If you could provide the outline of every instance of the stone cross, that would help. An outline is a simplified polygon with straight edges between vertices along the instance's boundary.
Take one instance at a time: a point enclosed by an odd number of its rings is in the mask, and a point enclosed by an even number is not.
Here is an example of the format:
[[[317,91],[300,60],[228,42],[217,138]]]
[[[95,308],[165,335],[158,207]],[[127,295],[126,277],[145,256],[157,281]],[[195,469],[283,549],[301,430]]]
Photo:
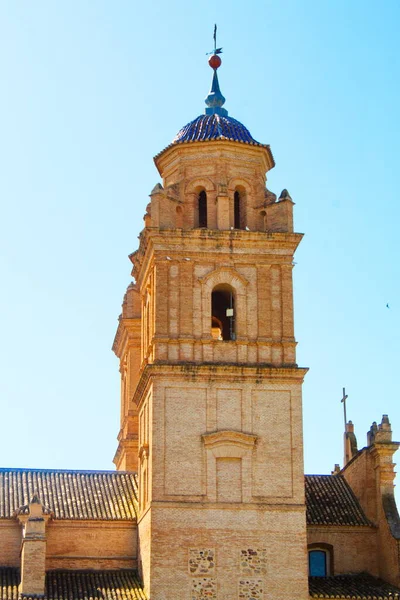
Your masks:
[[[341,400],[342,404],[343,402],[344,416],[344,422],[345,430],[344,428],[345,434],[347,431],[347,422],[346,405],[346,401],[348,397],[345,392],[345,388],[343,388],[343,396]]]

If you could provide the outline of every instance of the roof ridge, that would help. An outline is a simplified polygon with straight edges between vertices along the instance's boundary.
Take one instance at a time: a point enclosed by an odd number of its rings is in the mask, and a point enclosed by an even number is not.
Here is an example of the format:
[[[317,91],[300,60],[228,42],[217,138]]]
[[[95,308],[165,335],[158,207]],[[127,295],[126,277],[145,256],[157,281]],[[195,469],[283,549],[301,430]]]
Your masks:
[[[303,476],[308,477],[322,477],[333,478],[340,477],[344,478],[343,475],[339,474],[334,474],[336,475],[330,474],[306,474]]]
[[[4,467],[0,467],[0,473],[13,472],[36,472],[45,473],[43,472],[52,473],[67,473],[98,474],[127,475],[134,475],[137,473],[134,471],[102,470],[73,469],[43,468],[32,468],[16,467],[12,468]]]

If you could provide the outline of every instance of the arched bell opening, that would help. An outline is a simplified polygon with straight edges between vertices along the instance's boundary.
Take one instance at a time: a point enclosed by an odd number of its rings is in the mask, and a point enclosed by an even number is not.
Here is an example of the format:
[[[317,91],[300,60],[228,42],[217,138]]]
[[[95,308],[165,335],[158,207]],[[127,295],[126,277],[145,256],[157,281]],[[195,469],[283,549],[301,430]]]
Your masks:
[[[224,341],[236,340],[235,325],[235,298],[234,289],[227,284],[218,284],[213,290],[211,296],[211,333],[213,338]]]
[[[198,198],[198,226],[201,228],[207,228],[207,195],[205,190],[201,190],[199,193]]]

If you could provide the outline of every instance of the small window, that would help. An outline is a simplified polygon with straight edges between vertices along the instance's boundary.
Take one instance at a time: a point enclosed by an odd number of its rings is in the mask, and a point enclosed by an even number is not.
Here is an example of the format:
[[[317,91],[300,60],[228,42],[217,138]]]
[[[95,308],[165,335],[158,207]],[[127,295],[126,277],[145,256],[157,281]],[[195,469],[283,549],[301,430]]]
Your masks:
[[[316,577],[326,577],[334,574],[334,554],[332,545],[320,542],[311,544],[308,547],[309,569],[309,575]]]
[[[309,552],[309,575],[312,576],[324,577],[327,576],[327,552],[323,550],[313,550]]]
[[[206,193],[203,189],[199,194],[198,199],[198,207],[199,227],[202,228],[206,228],[207,226],[207,197]]]
[[[226,341],[235,340],[235,304],[234,291],[231,286],[222,284],[215,287],[211,296],[211,334],[214,339]]]

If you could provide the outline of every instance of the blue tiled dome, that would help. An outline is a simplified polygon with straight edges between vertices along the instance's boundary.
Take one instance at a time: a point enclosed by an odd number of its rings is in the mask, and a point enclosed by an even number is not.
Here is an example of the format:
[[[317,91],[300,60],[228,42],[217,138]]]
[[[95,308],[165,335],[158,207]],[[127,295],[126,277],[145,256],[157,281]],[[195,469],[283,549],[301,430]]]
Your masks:
[[[261,146],[262,144],[253,139],[250,133],[246,127],[238,121],[228,116],[223,116],[219,114],[205,114],[200,116],[183,127],[173,139],[172,144],[201,141],[216,140],[222,139],[236,141]]]

